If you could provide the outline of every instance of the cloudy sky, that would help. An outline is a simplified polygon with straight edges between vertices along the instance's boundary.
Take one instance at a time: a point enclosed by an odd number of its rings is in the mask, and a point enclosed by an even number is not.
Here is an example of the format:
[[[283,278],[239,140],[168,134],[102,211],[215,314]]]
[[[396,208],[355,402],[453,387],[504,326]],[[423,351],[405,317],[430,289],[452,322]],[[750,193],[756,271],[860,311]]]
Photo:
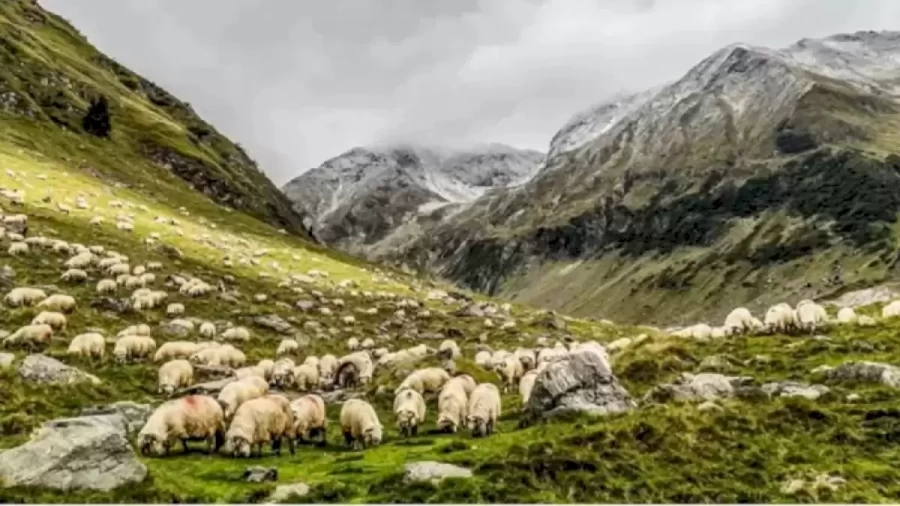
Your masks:
[[[481,142],[500,142],[544,151],[556,130],[573,114],[616,93],[652,86],[675,78],[717,48],[735,42],[781,47],[802,38],[863,29],[900,29],[900,0],[475,0],[40,0],[43,6],[71,20],[98,48],[192,104],[207,120],[247,147],[277,184],[354,146],[402,142],[463,146]]]

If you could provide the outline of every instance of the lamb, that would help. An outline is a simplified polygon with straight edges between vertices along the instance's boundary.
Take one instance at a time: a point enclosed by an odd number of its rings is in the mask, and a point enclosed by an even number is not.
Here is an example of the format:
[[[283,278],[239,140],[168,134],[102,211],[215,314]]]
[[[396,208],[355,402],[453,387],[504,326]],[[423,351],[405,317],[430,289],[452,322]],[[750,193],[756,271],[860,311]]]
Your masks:
[[[307,438],[311,440],[317,437],[321,437],[321,444],[326,443],[326,436],[327,422],[326,409],[324,401],[320,396],[313,394],[308,394],[291,402],[291,407],[294,417],[294,432],[298,441]]]
[[[233,327],[224,331],[220,336],[222,340],[229,341],[248,341],[250,338],[250,333],[246,328],[242,327]]]
[[[527,404],[536,379],[539,373],[535,370],[526,372],[519,382],[518,390],[521,397],[523,406]]]
[[[190,387],[193,382],[193,366],[188,360],[180,359],[165,362],[158,370],[158,392],[167,395],[172,395],[177,389]]]
[[[687,327],[673,333],[673,336],[688,339],[693,339],[701,341],[709,340],[712,336],[712,327],[704,323],[699,323],[694,325]]]
[[[537,357],[534,351],[530,349],[524,348],[518,348],[514,351],[513,355],[517,357],[526,371],[534,369],[537,363]]]
[[[65,315],[59,312],[47,311],[43,311],[32,319],[31,325],[38,325],[45,324],[50,326],[55,330],[65,330],[67,322]]]
[[[21,327],[15,332],[3,340],[4,347],[15,346],[24,346],[33,349],[49,346],[53,331],[52,327],[44,324],[38,325],[31,324]]]
[[[342,431],[346,444],[357,450],[381,444],[383,428],[373,407],[367,402],[360,399],[350,399],[343,404],[339,418]]]
[[[11,307],[31,306],[47,298],[46,294],[43,290],[27,287],[19,287],[13,289],[4,297],[5,304]]]
[[[10,256],[15,257],[21,256],[26,254],[29,252],[29,248],[28,244],[24,242],[16,241],[17,242],[12,242],[8,248],[7,252]]]
[[[303,392],[309,391],[318,386],[319,382],[319,373],[317,367],[309,364],[303,364],[292,369],[293,383],[297,390]]]
[[[230,345],[225,345],[216,349],[218,353],[221,365],[226,365],[233,368],[243,367],[246,362],[246,355],[240,350]]]
[[[447,339],[441,342],[438,349],[438,356],[443,359],[449,360],[453,360],[457,359],[462,355],[460,349],[458,345],[455,341]]]
[[[503,381],[503,391],[507,392],[518,384],[525,372],[521,362],[516,356],[510,355],[504,359],[504,362],[495,369]]]
[[[125,335],[117,340],[114,347],[113,353],[117,361],[123,363],[132,360],[137,360],[149,357],[156,349],[156,342],[151,338],[146,336],[132,335]]]
[[[169,316],[179,316],[184,314],[185,310],[184,305],[179,303],[170,303],[166,309],[166,314]]]
[[[99,358],[103,358],[105,351],[105,339],[100,333],[86,333],[78,335],[71,341],[66,354],[72,355]]]
[[[769,308],[764,319],[765,327],[768,332],[777,332],[788,333],[794,330],[797,326],[796,313],[787,303],[780,303]]]
[[[202,439],[207,441],[207,454],[218,450],[222,444],[225,429],[223,412],[216,400],[209,396],[192,395],[161,404],[149,418],[137,437],[137,442],[142,455],[166,455],[175,441],[180,440],[185,453],[188,449],[187,442],[192,439]]]
[[[447,382],[442,389],[438,398],[438,409],[437,428],[441,431],[446,432],[455,433],[466,419],[468,398],[468,394],[465,388],[465,384],[460,381],[454,381],[455,378]]]
[[[54,294],[44,299],[36,306],[37,308],[68,313],[74,310],[76,306],[76,300],[71,296],[63,294]]]
[[[472,432],[472,437],[480,437],[492,434],[495,430],[497,418],[501,415],[501,401],[498,388],[494,385],[490,383],[483,383],[478,385],[469,398],[467,409],[467,425]]]
[[[268,383],[262,378],[258,376],[252,375],[227,384],[220,392],[217,399],[222,408],[225,418],[230,419],[241,405],[247,401],[261,397],[267,394],[269,390]]]
[[[186,341],[171,341],[163,344],[158,348],[154,356],[154,361],[158,362],[166,360],[181,359],[188,359],[199,350],[197,343]]]
[[[396,394],[405,389],[410,389],[414,390],[420,394],[439,392],[441,388],[450,378],[449,374],[444,370],[436,367],[431,367],[414,371],[408,375],[395,391]]]
[[[796,315],[798,326],[803,330],[813,333],[819,328],[827,324],[828,317],[824,308],[818,304],[810,300],[804,300],[799,302],[796,308]]]
[[[100,294],[104,294],[115,293],[118,287],[117,283],[111,279],[101,279],[96,286],[96,291]]]
[[[210,338],[214,338],[216,334],[216,328],[214,324],[210,322],[203,322],[199,328],[199,333],[201,337]]]
[[[393,406],[394,413],[396,417],[399,431],[402,436],[413,436],[417,435],[418,425],[424,422],[425,418],[426,408],[425,402],[421,394],[414,390],[410,389],[405,389],[396,394]]]
[[[290,339],[283,339],[279,344],[277,348],[275,353],[276,357],[280,357],[288,354],[292,354],[300,350],[299,344],[296,340]]]
[[[335,371],[334,380],[334,385],[343,388],[348,388],[363,384],[367,384],[372,378],[374,371],[374,367],[370,357],[366,352],[362,351],[349,354],[341,358]]]
[[[857,322],[858,318],[856,313],[853,308],[848,307],[844,307],[838,311],[837,318],[838,322],[842,324],[852,324]]]
[[[237,410],[226,434],[226,441],[234,457],[248,457],[252,455],[254,445],[257,449],[257,455],[262,456],[262,447],[264,443],[270,443],[273,453],[280,455],[282,439],[286,437],[290,453],[294,454],[294,421],[289,402],[283,396],[275,395],[268,395],[244,402]]]
[[[350,352],[355,351],[359,349],[360,348],[360,344],[357,338],[353,337],[352,337],[347,340],[347,347]]]
[[[296,364],[291,358],[282,358],[274,363],[271,378],[271,385],[281,387],[288,386],[292,380],[293,376],[293,369]]]

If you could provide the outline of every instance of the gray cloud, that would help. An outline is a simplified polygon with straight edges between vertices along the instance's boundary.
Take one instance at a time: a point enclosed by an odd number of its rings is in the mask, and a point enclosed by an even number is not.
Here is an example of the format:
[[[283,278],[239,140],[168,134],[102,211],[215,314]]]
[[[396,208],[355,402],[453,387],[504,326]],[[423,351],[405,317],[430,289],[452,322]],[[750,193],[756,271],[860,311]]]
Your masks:
[[[247,147],[277,184],[354,146],[396,142],[420,142],[453,146],[496,141],[545,151],[552,135],[572,114],[618,92],[641,89],[673,79],[717,48],[735,42],[781,47],[803,38],[867,29],[897,29],[889,23],[900,18],[900,2],[893,0],[846,1],[842,0],[326,0],[187,0],[40,0],[45,7],[69,19],[99,48],[189,102],[209,121]]]

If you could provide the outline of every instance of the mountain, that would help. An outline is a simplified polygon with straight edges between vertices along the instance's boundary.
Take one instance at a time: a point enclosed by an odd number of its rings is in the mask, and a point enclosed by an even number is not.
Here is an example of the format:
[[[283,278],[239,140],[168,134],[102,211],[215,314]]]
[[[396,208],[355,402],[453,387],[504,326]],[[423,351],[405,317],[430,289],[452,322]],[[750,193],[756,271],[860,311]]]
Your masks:
[[[533,175],[545,157],[542,153],[496,144],[492,144],[465,150],[453,150],[404,145],[379,148],[354,148],[293,179],[283,187],[284,194],[293,202],[296,209],[310,218],[308,223],[321,240],[346,250],[367,254],[410,234],[416,235],[474,200],[495,189],[520,184]]]
[[[826,296],[855,286],[895,278],[899,257],[894,249],[896,214],[900,209],[900,174],[900,32],[860,32],[806,40],[781,50],[737,44],[716,51],[677,80],[656,89],[600,105],[576,117],[554,137],[546,164],[528,183],[482,197],[435,228],[381,256],[387,260],[412,264],[477,290],[587,316],[613,316],[634,321],[678,322],[720,317],[732,307],[745,304],[758,309],[785,298]]]

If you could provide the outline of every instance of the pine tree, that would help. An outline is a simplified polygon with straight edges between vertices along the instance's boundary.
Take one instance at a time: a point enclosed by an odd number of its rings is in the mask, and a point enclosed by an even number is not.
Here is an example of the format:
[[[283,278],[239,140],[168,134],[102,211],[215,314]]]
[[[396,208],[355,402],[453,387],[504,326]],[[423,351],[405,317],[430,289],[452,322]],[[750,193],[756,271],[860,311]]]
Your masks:
[[[107,138],[111,131],[111,123],[107,99],[102,95],[96,100],[92,101],[91,105],[82,121],[83,130],[97,137]]]

